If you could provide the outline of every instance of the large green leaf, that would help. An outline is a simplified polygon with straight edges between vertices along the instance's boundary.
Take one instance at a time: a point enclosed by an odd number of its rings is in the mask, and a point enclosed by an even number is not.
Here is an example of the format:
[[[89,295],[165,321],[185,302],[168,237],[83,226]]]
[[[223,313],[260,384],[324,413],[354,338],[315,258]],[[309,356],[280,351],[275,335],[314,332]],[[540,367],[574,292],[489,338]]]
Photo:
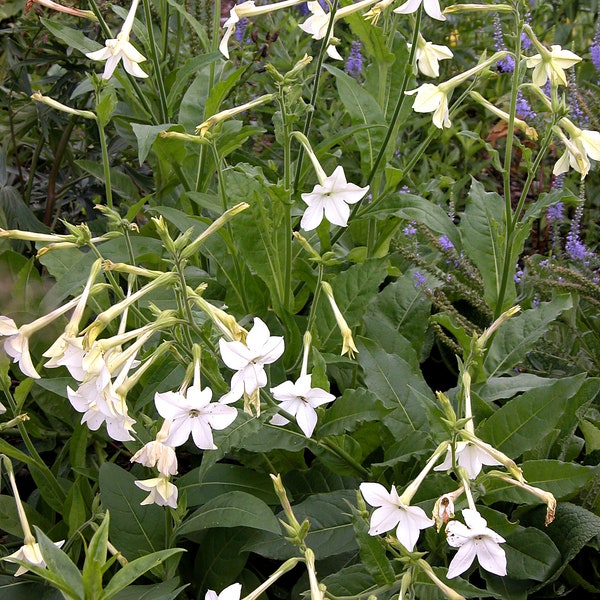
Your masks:
[[[341,490],[335,492],[313,495],[303,502],[292,507],[297,520],[301,523],[307,518],[310,523],[310,529],[305,542],[314,552],[317,559],[353,552],[357,549],[348,503],[355,504],[356,500],[356,491],[350,491]],[[261,532],[245,548],[266,557],[281,560],[297,556],[297,550],[287,541],[280,536],[276,537],[271,534]],[[286,519],[282,511],[277,516],[281,519]]]
[[[122,553],[129,560],[163,549],[167,544],[167,535],[165,513],[165,509],[154,504],[141,506],[140,502],[146,498],[148,494],[135,485],[135,477],[123,469],[111,463],[105,463],[100,467],[99,482],[102,505],[104,509],[110,511],[111,519],[111,526],[110,537],[111,541]]]
[[[572,398],[577,392],[583,383],[585,375],[576,376],[557,380],[550,386],[534,389],[519,396],[508,402],[494,413],[478,430],[478,434],[489,443],[512,458],[516,458],[526,451],[531,449],[551,431],[555,428],[562,418],[562,414]]]
[[[177,529],[177,535],[187,537],[200,531],[212,528],[226,528],[247,527],[279,534],[281,530],[279,523],[271,510],[263,501],[248,493],[239,491],[232,491],[220,495],[206,503],[185,520]]]
[[[461,235],[464,247],[469,257],[479,269],[484,282],[484,299],[490,307],[495,309],[500,293],[502,276],[505,259],[506,227],[504,209],[504,201],[498,193],[485,191],[481,183],[473,179],[460,227]],[[513,305],[516,297],[515,286],[512,275],[506,283],[506,289],[503,301],[503,310]]]
[[[361,155],[361,168],[365,176],[369,173],[374,164],[377,154],[381,147],[385,135],[386,127],[385,118],[381,109],[371,94],[359,85],[357,81],[339,69],[325,64],[326,69],[335,77],[340,98],[352,121],[352,125],[367,125],[368,128],[357,131],[354,136]]]
[[[546,334],[551,323],[563,312],[573,307],[570,295],[558,295],[552,301],[541,303],[535,308],[530,309],[510,319],[500,327],[495,335],[485,358],[484,367],[490,377],[495,377],[503,373],[509,372],[514,366],[518,364],[535,345],[540,338]]]
[[[86,37],[82,31],[67,26],[56,19],[53,20],[41,18],[40,20],[45,27],[55,36],[66,44],[66,45],[79,51],[83,54],[96,51],[102,48],[99,43]]]

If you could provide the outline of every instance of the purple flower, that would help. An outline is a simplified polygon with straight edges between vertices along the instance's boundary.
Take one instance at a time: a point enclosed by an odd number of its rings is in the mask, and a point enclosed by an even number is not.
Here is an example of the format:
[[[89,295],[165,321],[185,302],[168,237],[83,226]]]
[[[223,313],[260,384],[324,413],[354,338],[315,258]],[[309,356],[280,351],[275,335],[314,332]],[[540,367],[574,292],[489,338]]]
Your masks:
[[[399,193],[404,194],[410,194],[411,192],[410,188],[406,185],[403,185],[399,191]]]
[[[556,221],[560,220],[564,218],[564,206],[563,202],[557,202],[556,204],[549,206],[547,210],[546,217],[548,223],[552,223]]]
[[[517,262],[516,269],[513,279],[514,278],[514,283],[520,283],[524,274],[523,270],[519,267],[518,263]]]
[[[600,71],[600,16],[599,16],[594,37],[590,48],[591,58],[592,62],[596,69]]]
[[[438,240],[439,243],[443,251],[448,252],[454,249],[454,245],[446,235],[442,235]]]
[[[558,190],[563,189],[565,174],[565,173],[562,173],[554,177],[551,186],[551,190],[558,189]]]
[[[240,43],[243,43],[248,23],[248,19],[245,17],[241,18],[236,25],[236,27],[234,35],[236,40]]]
[[[566,239],[565,249],[568,255],[574,260],[584,260],[592,256],[594,254],[588,251],[580,238],[580,230],[581,220],[583,216],[583,203],[580,203],[577,207],[571,223],[571,227]]]
[[[415,226],[415,222],[413,221],[408,224],[403,230],[404,235],[409,236],[415,235],[417,232],[417,230]]]
[[[415,287],[417,288],[421,288],[425,287],[427,281],[426,276],[419,272],[414,272],[413,277],[415,283]]]
[[[362,64],[361,41],[356,40],[351,43],[351,49],[345,67],[346,72],[351,76],[355,77],[359,75],[362,71]]]
[[[527,99],[523,95],[520,89],[517,94],[516,107],[516,112],[519,117],[524,120],[530,120],[534,119],[537,115],[532,109]]]
[[[569,87],[568,88],[568,96],[570,108],[570,114],[572,119],[576,124],[585,128],[588,123],[588,119],[580,105],[576,79],[574,71],[570,71],[568,74]]]
[[[503,51],[507,50],[503,37],[501,22],[497,12],[494,16],[494,43],[496,51]],[[514,71],[515,63],[514,58],[509,55],[497,62],[500,71],[509,73]]]

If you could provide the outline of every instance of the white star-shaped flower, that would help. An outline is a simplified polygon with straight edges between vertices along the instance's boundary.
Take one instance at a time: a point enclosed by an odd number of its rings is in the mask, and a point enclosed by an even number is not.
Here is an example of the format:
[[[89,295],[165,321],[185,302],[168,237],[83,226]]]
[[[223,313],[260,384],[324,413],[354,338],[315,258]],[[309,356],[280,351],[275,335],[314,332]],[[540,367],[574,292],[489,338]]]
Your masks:
[[[135,77],[144,78],[149,77],[141,68],[138,63],[145,61],[147,59],[128,41],[130,36],[139,0],[133,0],[133,1],[121,30],[114,39],[106,39],[104,48],[85,54],[89,59],[100,61],[106,61],[104,72],[102,78],[106,80],[111,78],[119,62],[122,60],[125,71]]]
[[[298,425],[307,437],[311,437],[317,422],[317,416],[315,408],[321,405],[335,400],[335,396],[320,388],[311,388],[311,375],[301,375],[296,382],[287,381],[270,390],[276,400],[281,403],[279,407],[295,417]],[[290,420],[278,414],[271,419],[270,423],[276,425],[286,425]]]
[[[393,12],[401,14],[408,14],[416,12],[422,3],[426,13],[432,18],[442,21],[446,20],[445,16],[441,12],[439,0],[409,0],[393,11]]]
[[[560,85],[567,86],[568,84],[565,73],[565,69],[569,68],[581,60],[581,58],[569,50],[563,50],[560,45],[552,45],[550,51],[541,52],[527,59],[526,64],[528,68],[533,68],[532,81],[536,86],[541,87],[545,85],[548,78],[553,86]]]
[[[445,46],[434,44],[425,40],[425,39],[419,32],[415,55],[419,71],[423,74],[429,77],[439,77],[439,61],[452,58],[453,54],[451,50]],[[411,44],[408,44],[410,50]]]
[[[367,503],[376,508],[371,517],[369,535],[378,535],[396,527],[396,536],[401,544],[408,550],[412,552],[417,541],[421,530],[434,525],[434,521],[428,517],[421,507],[410,506],[403,503],[397,493],[394,485],[389,492],[379,483],[362,483],[359,490]]]
[[[201,449],[216,449],[213,440],[212,430],[222,430],[229,426],[237,416],[237,409],[218,402],[211,402],[212,390],[207,387],[203,389],[193,384],[187,390],[185,396],[178,392],[155,393],[155,405],[160,415],[171,422],[168,436],[164,443],[170,446],[177,447],[185,443],[191,435],[195,445]]]
[[[483,449],[476,445],[470,442],[461,441],[456,444],[455,454],[458,466],[463,467],[467,473],[469,479],[475,479],[481,470],[483,465],[492,466],[500,466],[503,464],[499,462]],[[452,468],[452,451],[450,447],[443,462],[434,468],[435,471],[445,471]]]
[[[240,583],[234,583],[226,588],[219,594],[212,590],[208,590],[205,596],[205,600],[240,600],[241,593],[242,587]]]
[[[462,514],[466,525],[456,520],[450,521],[446,527],[447,540],[450,546],[458,548],[458,552],[451,561],[447,574],[448,579],[454,578],[467,570],[471,565],[476,556],[481,567],[491,573],[501,576],[507,575],[505,551],[498,545],[507,541],[488,527],[486,521],[475,509],[463,509]]]
[[[569,119],[562,119],[561,123],[569,135],[568,139],[559,128],[555,128],[567,148],[564,153],[554,166],[553,174],[558,175],[567,172],[570,167],[581,174],[583,180],[591,167],[590,158],[597,161],[600,160],[600,132],[589,130],[583,130],[578,128]]]
[[[42,556],[38,542],[32,542],[34,543],[25,544],[15,552],[3,559],[9,562],[14,562],[14,559],[22,561],[30,565],[45,568],[46,564]],[[23,566],[19,566],[14,576],[17,577],[27,572],[29,569]],[[62,540],[54,543],[58,548],[61,548],[66,540]]]
[[[178,488],[167,479],[169,478],[161,474],[159,477],[146,480],[136,480],[134,483],[142,490],[149,492],[149,496],[140,503],[141,505],[156,504],[159,506],[169,506],[173,508],[177,508]]]
[[[324,216],[330,223],[343,227],[347,226],[350,210],[348,205],[357,203],[364,197],[369,190],[369,186],[360,187],[352,183],[347,183],[345,174],[342,166],[338,166],[331,175],[318,184],[314,185],[313,192],[301,194],[301,198],[308,206],[301,220],[301,226],[306,232],[315,229],[321,222]]]
[[[449,117],[448,92],[440,85],[426,83],[413,90],[405,92],[408,96],[416,94],[412,109],[416,112],[424,113],[433,112],[433,124],[440,129],[451,126],[451,122]]]
[[[306,5],[311,14],[304,22],[299,25],[300,29],[309,34],[316,40],[323,39],[326,35],[330,19],[330,14],[325,12],[320,3],[316,0],[312,1],[308,1]]]
[[[237,371],[233,376],[231,382],[231,390],[227,397],[226,402],[236,401],[244,395],[250,396],[257,390],[267,385],[267,376],[264,369],[264,365],[273,363],[283,354],[285,346],[283,336],[271,336],[268,327],[260,318],[256,317],[252,328],[246,336],[246,342],[218,340],[223,361],[228,367]]]

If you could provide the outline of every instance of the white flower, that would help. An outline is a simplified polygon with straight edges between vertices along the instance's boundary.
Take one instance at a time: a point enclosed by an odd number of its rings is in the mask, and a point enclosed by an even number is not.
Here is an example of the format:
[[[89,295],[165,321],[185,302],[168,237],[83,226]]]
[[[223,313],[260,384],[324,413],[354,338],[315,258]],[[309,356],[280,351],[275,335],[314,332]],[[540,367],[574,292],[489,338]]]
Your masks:
[[[29,331],[23,327],[18,329],[13,319],[4,316],[0,316],[0,336],[5,336],[4,345],[4,350],[18,365],[23,374],[32,378],[39,379],[40,377],[35,368],[32,361],[29,350]]]
[[[242,587],[240,583],[236,583],[229,586],[222,591],[218,596],[214,590],[208,590],[205,596],[205,600],[240,600],[241,593]]]
[[[135,77],[145,78],[149,76],[141,69],[138,63],[145,61],[146,59],[129,41],[129,37],[132,29],[139,0],[133,0],[133,1],[121,30],[115,39],[107,39],[105,42],[105,47],[97,51],[86,53],[87,57],[93,60],[102,61],[107,60],[102,78],[106,80],[111,78],[119,62],[122,60],[125,71]]]
[[[591,168],[590,158],[597,161],[600,160],[600,132],[589,130],[582,130],[575,126],[569,119],[563,118],[561,124],[569,135],[568,140],[559,128],[555,129],[565,144],[566,148],[565,152],[555,165],[553,171],[554,176],[567,172],[570,167],[581,174],[583,180]]]
[[[488,527],[486,521],[475,509],[464,509],[462,513],[466,524],[454,520],[449,522],[446,528],[447,542],[453,547],[459,548],[458,552],[451,561],[447,574],[448,579],[454,578],[467,570],[477,556],[480,566],[488,572],[504,577],[507,573],[505,551],[498,545],[507,541]]]
[[[413,106],[413,111],[422,113],[433,112],[433,124],[440,129],[451,126],[451,122],[449,118],[448,93],[445,89],[438,85],[426,83],[415,89],[405,92],[408,95],[416,94]]]
[[[182,393],[174,392],[156,393],[154,399],[157,410],[162,417],[171,421],[168,436],[164,441],[166,445],[176,447],[185,443],[191,434],[195,445],[201,449],[216,449],[213,440],[212,429],[221,430],[229,426],[235,419],[237,415],[237,410],[224,404],[216,402],[211,403],[212,390],[207,387],[201,390],[199,384],[191,386],[187,389],[185,397]]]
[[[325,12],[320,3],[316,0],[312,1],[308,1],[306,5],[311,14],[304,22],[299,25],[300,29],[309,34],[316,40],[323,39],[326,35],[330,19],[330,14]]]
[[[470,442],[461,441],[456,444],[455,454],[458,466],[463,467],[467,473],[469,479],[475,479],[481,470],[483,465],[494,466],[501,466],[502,464],[494,458],[487,452],[478,446]],[[452,450],[450,447],[443,462],[434,468],[434,471],[445,471],[452,468]]]
[[[311,437],[317,422],[316,407],[335,400],[335,396],[320,388],[311,388],[311,375],[301,375],[296,382],[287,381],[270,390],[276,400],[281,403],[280,408],[296,417],[298,425],[307,437]],[[290,420],[278,414],[271,419],[270,423],[276,425],[286,425]]]
[[[420,72],[425,75],[431,77],[439,77],[439,61],[452,58],[453,54],[451,50],[445,46],[434,44],[425,40],[419,32],[415,55]],[[410,51],[411,44],[408,45]]]
[[[46,564],[42,556],[38,542],[25,544],[15,552],[3,559],[9,562],[14,562],[14,559],[23,561],[30,565],[45,568]],[[26,567],[20,566],[13,576],[17,577],[29,571]],[[62,547],[65,542],[66,541],[62,540],[54,543],[58,548]]]
[[[54,368],[65,365],[72,377],[78,381],[83,381],[87,373],[83,366],[84,357],[86,353],[83,349],[83,337],[73,337],[64,332],[42,356],[50,359],[43,365],[47,368]]]
[[[351,183],[347,183],[344,171],[342,166],[338,166],[331,175],[315,185],[312,192],[301,194],[301,198],[308,206],[301,220],[301,226],[306,232],[315,229],[321,222],[324,216],[331,224],[346,227],[350,212],[348,204],[355,204],[363,198],[368,190],[368,186],[363,188]]]
[[[177,474],[177,459],[175,451],[173,447],[169,446],[158,440],[154,440],[146,444],[131,457],[130,462],[137,462],[149,468],[157,467],[158,471],[163,475],[173,475]]]
[[[231,390],[227,397],[227,402],[235,401],[245,395],[250,396],[257,390],[267,385],[267,376],[264,369],[264,365],[273,363],[284,353],[284,341],[282,336],[271,336],[268,327],[258,316],[254,320],[254,326],[247,335],[245,344],[239,341],[226,341],[221,338],[219,344],[221,355],[224,362],[228,367],[237,371],[233,376],[231,382]]]
[[[155,503],[159,506],[169,506],[177,509],[178,488],[167,479],[169,478],[161,474],[159,477],[146,480],[136,480],[134,483],[141,489],[145,491],[150,492],[148,497],[139,504],[144,505]]]
[[[568,84],[564,70],[572,66],[581,60],[581,58],[569,50],[563,50],[560,45],[552,45],[550,51],[541,48],[536,44],[541,53],[527,59],[526,64],[528,68],[533,68],[532,81],[536,86],[541,87],[545,85],[549,78],[552,86],[562,85],[567,86]]]
[[[401,14],[408,14],[416,12],[422,3],[426,13],[432,18],[443,21],[447,19],[445,17],[441,12],[439,2],[439,0],[409,0],[393,11],[393,12]]]
[[[434,521],[428,517],[421,508],[405,505],[398,496],[395,486],[393,485],[389,494],[382,485],[377,483],[361,483],[360,489],[365,501],[376,508],[371,517],[369,535],[378,535],[396,527],[396,536],[405,548],[412,552],[419,536],[421,530],[434,525]]]

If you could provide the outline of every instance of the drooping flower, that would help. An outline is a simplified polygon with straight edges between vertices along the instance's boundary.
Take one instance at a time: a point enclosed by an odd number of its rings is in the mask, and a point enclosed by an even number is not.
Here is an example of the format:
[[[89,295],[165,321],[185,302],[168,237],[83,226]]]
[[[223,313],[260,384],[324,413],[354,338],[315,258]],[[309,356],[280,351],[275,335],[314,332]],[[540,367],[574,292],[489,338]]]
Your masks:
[[[307,437],[311,437],[317,422],[316,407],[334,401],[335,396],[320,388],[311,388],[311,375],[301,375],[296,382],[287,381],[270,390],[276,400],[281,403],[279,407],[295,417],[298,425]],[[290,421],[281,415],[277,414],[269,422],[274,425],[285,425]]]
[[[467,473],[469,479],[475,479],[481,470],[483,465],[494,466],[503,465],[480,447],[470,442],[461,441],[456,443],[455,455],[458,466],[463,467]],[[452,450],[450,447],[443,462],[434,468],[435,471],[445,471],[452,468]]]
[[[565,144],[566,149],[562,156],[555,165],[553,171],[553,175],[559,175],[568,171],[569,167],[580,173],[583,180],[591,167],[590,158],[597,161],[600,160],[600,132],[584,129],[580,129],[566,117],[560,120],[560,124],[568,134],[568,139],[564,134],[559,127],[554,130]]]
[[[111,78],[118,64],[122,60],[126,72],[135,77],[145,78],[149,75],[143,71],[138,63],[145,61],[146,59],[129,41],[139,0],[133,0],[125,21],[120,31],[114,39],[106,39],[104,48],[85,55],[92,60],[106,61],[105,67],[102,78],[106,80]]]
[[[371,516],[369,535],[378,535],[396,527],[396,536],[405,548],[412,552],[417,541],[421,530],[434,525],[434,521],[428,517],[421,508],[403,504],[394,485],[389,492],[379,483],[361,483],[360,490],[366,502],[372,506],[377,507]]]
[[[451,50],[445,46],[426,41],[419,31],[415,56],[419,70],[423,74],[429,77],[439,77],[439,61],[452,58],[453,54]],[[409,50],[412,44],[408,44]]]
[[[227,397],[227,402],[237,400],[245,394],[250,397],[256,390],[267,385],[267,376],[263,365],[274,363],[283,353],[285,347],[283,337],[279,336],[271,336],[268,326],[257,316],[254,320],[254,325],[247,335],[245,344],[239,341],[226,341],[221,338],[219,343],[222,359],[228,367],[237,371],[233,376],[231,382],[231,390]]]
[[[155,440],[147,443],[131,457],[130,462],[137,462],[149,468],[157,467],[159,473],[166,476],[177,474],[178,465],[176,454],[174,448],[164,443],[168,438],[170,422],[166,420],[157,435]]]
[[[400,14],[408,14],[416,12],[422,3],[426,13],[432,18],[442,21],[446,20],[446,18],[442,13],[440,7],[439,0],[409,0],[393,11],[394,12]]]
[[[312,192],[301,194],[301,198],[308,206],[301,220],[301,226],[306,232],[315,229],[321,222],[324,216],[331,223],[342,227],[346,227],[350,213],[349,205],[359,202],[368,191],[369,187],[360,187],[352,183],[348,183],[342,166],[338,166],[332,174],[315,185]]]
[[[168,477],[161,475],[158,477],[145,480],[135,480],[136,486],[145,491],[149,492],[149,496],[140,503],[141,505],[156,504],[159,506],[169,506],[173,508],[177,508],[178,488],[169,481]]]
[[[15,562],[15,560],[19,560],[25,562],[30,565],[45,568],[46,564],[42,556],[38,543],[34,541],[30,543],[26,543],[15,552],[10,555],[3,558],[3,560],[10,562]],[[25,573],[29,570],[28,568],[20,565],[13,576],[17,577]],[[58,542],[54,542],[54,545],[60,548],[65,544],[65,539]]]
[[[234,583],[226,588],[219,594],[212,590],[208,590],[205,596],[205,600],[240,600],[242,587],[240,583]]]
[[[507,541],[488,527],[487,522],[475,509],[463,509],[462,514],[466,525],[456,520],[450,521],[446,528],[447,540],[450,546],[458,548],[458,552],[451,561],[447,574],[448,579],[454,578],[467,570],[471,565],[476,556],[481,567],[491,573],[501,576],[507,575],[506,564],[506,553],[499,545]]]
[[[212,429],[221,430],[229,426],[237,416],[237,409],[218,402],[211,402],[212,390],[207,387],[203,389],[196,383],[187,389],[185,396],[181,393],[175,392],[156,393],[154,399],[157,410],[162,417],[170,421],[169,433],[164,443],[169,446],[177,447],[185,443],[191,435],[196,446],[201,449],[216,449],[213,440]]]

